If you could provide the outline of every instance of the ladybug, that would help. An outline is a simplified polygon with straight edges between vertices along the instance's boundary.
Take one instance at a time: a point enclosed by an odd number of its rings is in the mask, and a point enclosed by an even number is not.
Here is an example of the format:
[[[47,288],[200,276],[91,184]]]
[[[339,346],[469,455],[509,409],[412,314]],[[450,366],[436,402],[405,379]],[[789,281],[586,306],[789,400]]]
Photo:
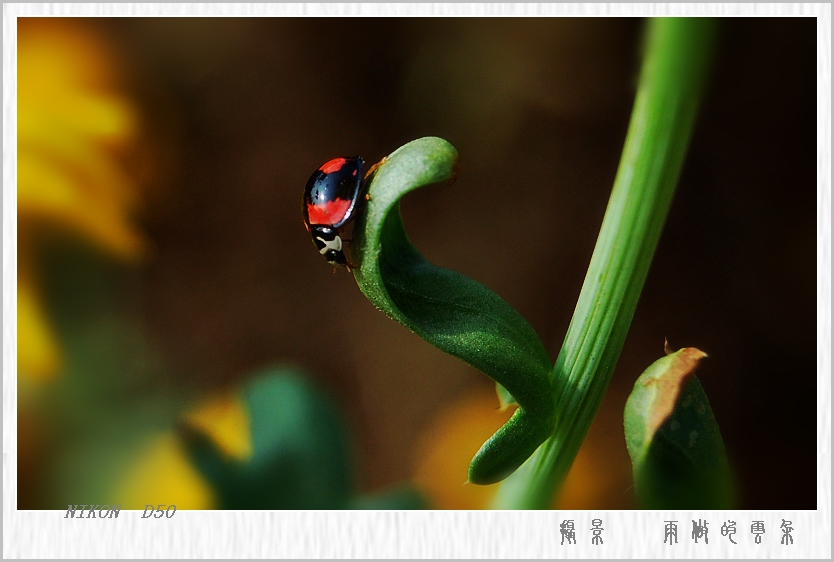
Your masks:
[[[325,258],[327,262],[335,266],[343,266],[349,271],[358,267],[347,261],[343,249],[343,240],[341,236],[344,226],[353,219],[360,193],[364,184],[363,170],[365,162],[360,156],[335,158],[320,166],[309,178],[304,191],[302,209],[304,224],[318,250]],[[373,166],[368,175],[378,167]]]

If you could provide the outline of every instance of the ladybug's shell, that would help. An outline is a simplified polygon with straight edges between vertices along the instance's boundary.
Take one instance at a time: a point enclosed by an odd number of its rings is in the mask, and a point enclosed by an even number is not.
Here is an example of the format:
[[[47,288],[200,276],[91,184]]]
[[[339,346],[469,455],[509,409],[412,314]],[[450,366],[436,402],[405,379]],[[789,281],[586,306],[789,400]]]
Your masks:
[[[304,221],[308,229],[313,225],[323,225],[334,228],[339,228],[351,219],[362,186],[364,161],[359,156],[353,157],[336,158],[327,162],[315,171],[308,181],[305,188],[302,209]]]

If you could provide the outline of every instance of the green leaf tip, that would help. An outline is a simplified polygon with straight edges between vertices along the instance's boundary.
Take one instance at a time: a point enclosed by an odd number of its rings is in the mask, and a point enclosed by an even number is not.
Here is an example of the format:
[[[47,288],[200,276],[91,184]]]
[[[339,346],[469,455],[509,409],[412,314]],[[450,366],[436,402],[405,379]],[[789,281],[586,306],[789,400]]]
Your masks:
[[[627,449],[632,460],[636,494],[641,506],[652,509],[728,509],[732,507],[732,487],[729,468],[720,431],[703,388],[694,373],[699,363],[707,355],[696,348],[684,348],[655,361],[637,380],[625,407],[624,422]]]
[[[358,216],[353,235],[354,257],[360,267],[353,273],[360,289],[377,308],[439,349],[466,362],[496,381],[520,405],[509,421],[485,442],[470,464],[468,478],[474,484],[490,484],[500,481],[520,466],[552,432],[555,418],[555,403],[548,375],[551,362],[542,342],[521,315],[500,297],[479,283],[461,274],[429,263],[411,243],[404,228],[399,208],[400,199],[414,189],[439,182],[453,182],[457,175],[458,153],[452,145],[440,138],[426,137],[408,143],[391,154],[377,169],[368,186],[368,200]]]
[[[518,405],[516,401],[512,395],[502,386],[498,383],[496,383],[496,394],[499,401],[499,411],[505,411],[513,407]]]

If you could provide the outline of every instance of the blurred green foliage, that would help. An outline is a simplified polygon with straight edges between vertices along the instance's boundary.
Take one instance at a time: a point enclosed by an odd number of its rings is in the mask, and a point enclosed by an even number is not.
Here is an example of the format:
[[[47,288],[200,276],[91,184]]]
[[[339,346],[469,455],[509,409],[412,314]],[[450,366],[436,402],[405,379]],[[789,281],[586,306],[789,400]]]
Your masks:
[[[275,367],[254,374],[242,387],[243,405],[250,423],[251,457],[245,460],[230,459],[205,435],[185,427],[181,430],[194,463],[218,493],[219,509],[335,509],[347,507],[354,492],[354,470],[348,438],[342,420],[326,396],[313,386],[311,382],[295,369]]]

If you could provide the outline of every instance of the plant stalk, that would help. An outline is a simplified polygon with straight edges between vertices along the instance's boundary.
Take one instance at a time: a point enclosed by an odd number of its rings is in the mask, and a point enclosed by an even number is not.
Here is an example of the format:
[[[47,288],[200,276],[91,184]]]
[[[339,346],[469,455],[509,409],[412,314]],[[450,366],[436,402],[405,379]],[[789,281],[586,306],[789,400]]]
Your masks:
[[[600,405],[626,338],[674,193],[691,136],[715,35],[714,20],[695,18],[657,18],[649,21],[639,85],[621,159],[605,216],[578,302],[561,350],[551,373],[557,417],[554,433],[523,466],[501,484],[494,506],[501,509],[547,509],[565,478]]]

